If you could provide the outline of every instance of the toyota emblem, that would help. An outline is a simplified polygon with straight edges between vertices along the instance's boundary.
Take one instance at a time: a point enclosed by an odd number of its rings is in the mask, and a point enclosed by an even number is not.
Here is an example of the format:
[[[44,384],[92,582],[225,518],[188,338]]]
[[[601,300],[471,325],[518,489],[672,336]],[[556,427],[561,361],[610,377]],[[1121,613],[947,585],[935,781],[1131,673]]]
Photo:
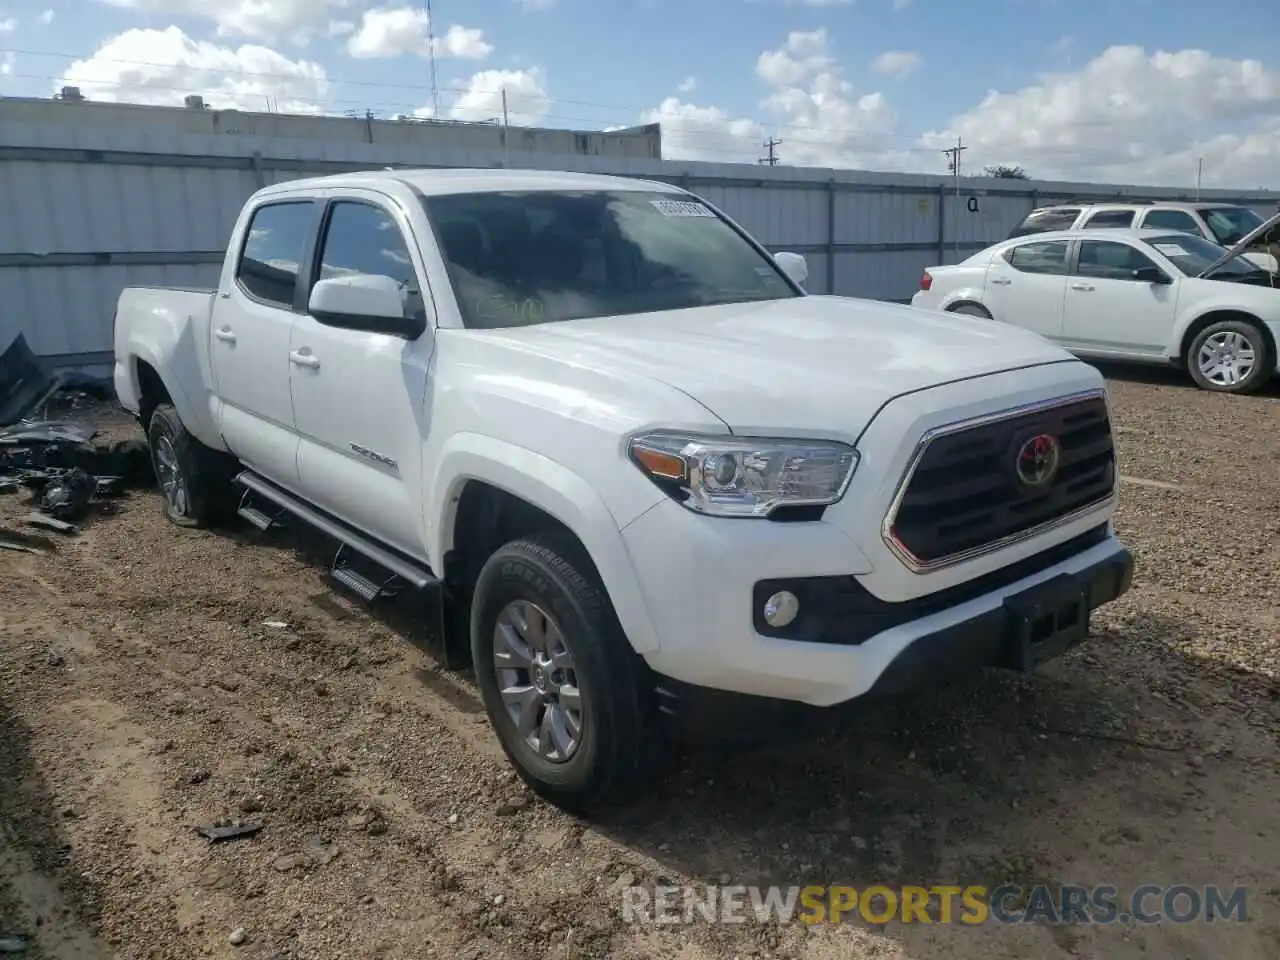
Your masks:
[[[1061,457],[1061,445],[1057,438],[1048,434],[1039,434],[1028,439],[1019,447],[1015,461],[1015,470],[1019,480],[1028,487],[1038,488],[1050,483],[1057,474]]]

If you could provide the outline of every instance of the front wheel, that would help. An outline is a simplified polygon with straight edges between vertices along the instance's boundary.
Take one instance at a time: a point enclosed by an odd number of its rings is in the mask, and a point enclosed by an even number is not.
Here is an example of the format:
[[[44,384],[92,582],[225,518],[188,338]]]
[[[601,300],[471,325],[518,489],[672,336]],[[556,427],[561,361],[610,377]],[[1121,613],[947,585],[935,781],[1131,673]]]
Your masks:
[[[1241,394],[1256,391],[1269,379],[1273,369],[1273,361],[1268,341],[1260,328],[1246,321],[1227,320],[1209,324],[1192,339],[1185,358],[1188,370],[1196,384],[1206,390]]]
[[[637,798],[651,783],[661,753],[655,706],[646,668],[624,635],[602,586],[572,538],[552,533],[507,543],[491,556],[477,577],[472,608],[471,643],[476,680],[489,717],[504,750],[519,775],[537,794],[574,813]]]
[[[972,316],[990,320],[993,316],[983,307],[976,304],[962,304],[948,311],[957,314]]]

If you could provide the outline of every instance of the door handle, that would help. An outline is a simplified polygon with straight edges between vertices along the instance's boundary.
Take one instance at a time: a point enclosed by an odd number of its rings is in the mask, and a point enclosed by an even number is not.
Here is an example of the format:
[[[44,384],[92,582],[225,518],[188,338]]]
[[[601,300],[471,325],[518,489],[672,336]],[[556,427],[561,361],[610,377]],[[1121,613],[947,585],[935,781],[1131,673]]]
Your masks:
[[[1071,283],[1071,289],[1081,291],[1094,291],[1095,289],[1094,285],[1083,283]]]
[[[296,365],[312,369],[316,369],[320,367],[320,360],[308,352],[294,351],[289,354],[291,362]]]
[[[214,335],[219,339],[229,343],[236,343],[236,336],[230,327],[223,327],[214,331]]]
[[[1011,279],[997,277],[995,278],[991,278],[990,282],[994,285],[1006,286],[1011,284]]]

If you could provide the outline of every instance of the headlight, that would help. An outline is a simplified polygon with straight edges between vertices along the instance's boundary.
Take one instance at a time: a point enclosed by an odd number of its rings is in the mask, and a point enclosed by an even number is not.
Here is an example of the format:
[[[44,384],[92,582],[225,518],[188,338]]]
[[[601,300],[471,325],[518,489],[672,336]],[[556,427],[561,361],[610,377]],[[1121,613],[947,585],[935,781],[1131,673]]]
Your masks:
[[[684,505],[697,512],[726,517],[764,517],[778,507],[833,504],[841,498],[856,466],[859,454],[849,445],[827,441],[692,436],[663,433],[652,433],[633,438],[628,446],[631,459],[652,479],[678,496]]]

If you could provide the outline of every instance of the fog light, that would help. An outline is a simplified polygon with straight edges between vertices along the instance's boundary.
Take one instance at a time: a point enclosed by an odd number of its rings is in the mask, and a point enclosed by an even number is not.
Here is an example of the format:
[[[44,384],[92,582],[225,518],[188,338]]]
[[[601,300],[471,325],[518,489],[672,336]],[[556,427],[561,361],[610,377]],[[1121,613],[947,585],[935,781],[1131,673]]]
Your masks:
[[[785,627],[794,621],[799,611],[799,600],[794,594],[788,591],[781,591],[769,597],[763,608],[763,617],[770,626],[777,628]]]

